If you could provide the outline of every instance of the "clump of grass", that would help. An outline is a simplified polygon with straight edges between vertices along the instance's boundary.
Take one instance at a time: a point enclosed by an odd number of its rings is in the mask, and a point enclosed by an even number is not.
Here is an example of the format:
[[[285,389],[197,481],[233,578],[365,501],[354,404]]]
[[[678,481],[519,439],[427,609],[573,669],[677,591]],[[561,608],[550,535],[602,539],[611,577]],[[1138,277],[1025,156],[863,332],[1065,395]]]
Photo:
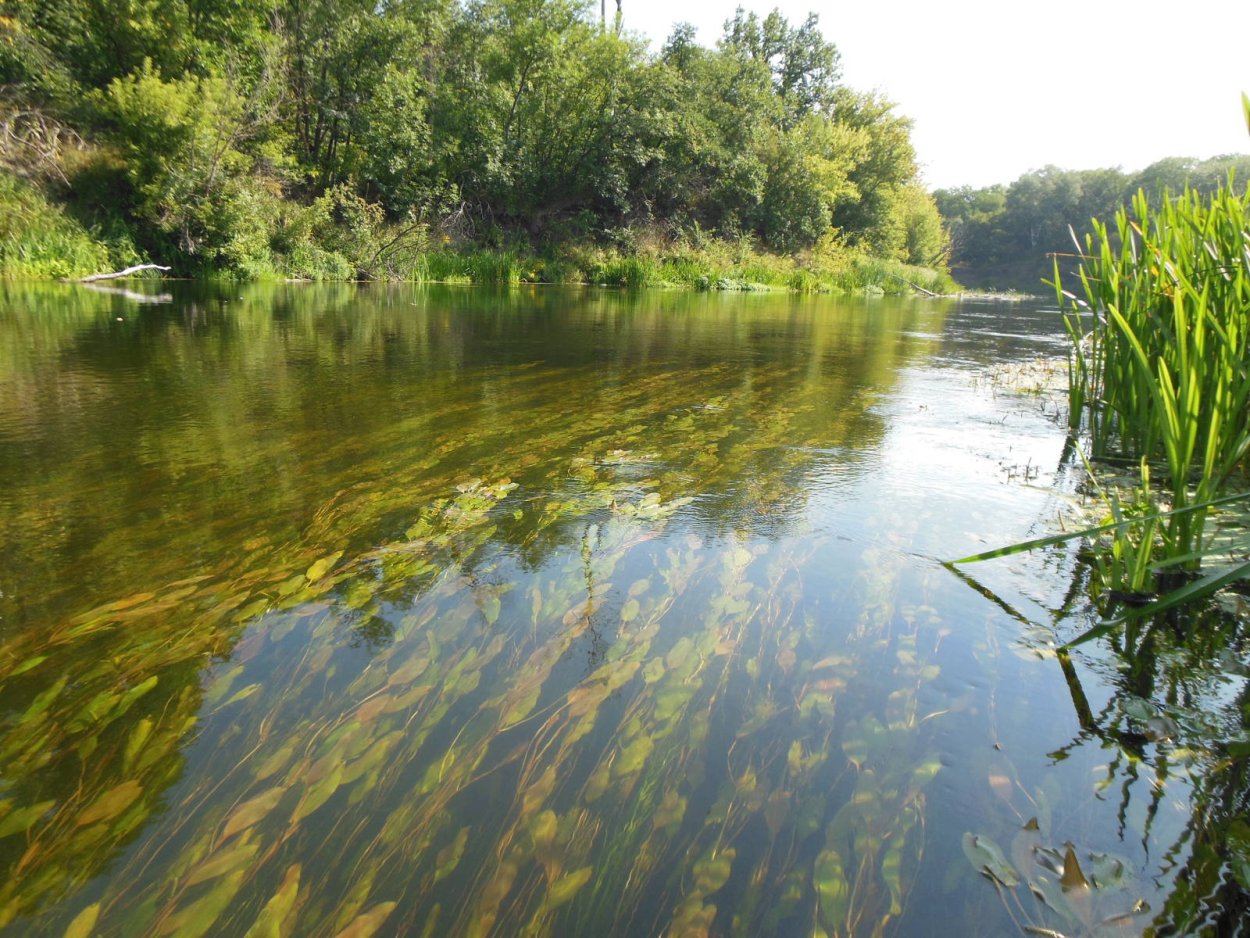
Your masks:
[[[630,288],[639,288],[658,285],[663,282],[660,265],[652,258],[641,255],[635,255],[608,259],[594,266],[588,273],[590,282],[611,286]]]
[[[139,254],[124,233],[106,237],[87,228],[29,184],[9,174],[0,174],[0,279],[48,279],[83,276],[139,262]]]
[[[1116,459],[1141,466],[1138,486],[1126,500],[1115,490],[1098,492],[1110,515],[1104,525],[998,549],[954,562],[979,561],[1078,538],[1092,541],[1087,555],[1106,594],[1131,606],[1116,619],[1093,626],[1069,645],[1095,638],[1134,620],[1205,599],[1235,580],[1250,576],[1242,545],[1240,562],[1198,575],[1202,560],[1220,552],[1204,535],[1208,513],[1249,497],[1250,493],[1227,494],[1235,477],[1243,484],[1250,434],[1250,189],[1237,195],[1231,176],[1228,185],[1207,198],[1188,190],[1152,206],[1142,191],[1116,216],[1114,232],[1096,219],[1080,253],[1079,279],[1083,298],[1064,290],[1057,263],[1054,282],[1071,340],[1068,394],[1071,432],[1085,434],[1095,459]],[[1152,485],[1152,465],[1159,467],[1160,486]]]
[[[484,284],[502,284],[519,283],[522,278],[523,262],[519,255],[511,250],[479,250],[468,255],[465,259],[468,276],[473,283]]]
[[[1074,429],[1084,421],[1093,457],[1160,461],[1170,506],[1177,509],[1215,499],[1242,465],[1250,444],[1250,281],[1245,256],[1250,247],[1250,191],[1236,195],[1231,183],[1206,199],[1191,191],[1165,199],[1154,209],[1140,190],[1130,210],[1118,212],[1114,235],[1099,221],[1085,241],[1080,277],[1083,300],[1065,291],[1056,272],[1060,301],[1071,300],[1066,320],[1072,343],[1069,403]],[[1206,512],[1188,512],[1173,517],[1162,531],[1168,556],[1190,555],[1200,548]]]

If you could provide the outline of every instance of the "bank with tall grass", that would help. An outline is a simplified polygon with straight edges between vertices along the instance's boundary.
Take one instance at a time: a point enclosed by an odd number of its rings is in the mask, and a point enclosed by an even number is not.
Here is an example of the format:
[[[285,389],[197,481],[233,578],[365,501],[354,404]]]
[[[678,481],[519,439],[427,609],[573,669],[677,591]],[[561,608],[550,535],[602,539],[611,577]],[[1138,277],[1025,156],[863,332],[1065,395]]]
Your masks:
[[[928,268],[876,257],[828,239],[807,250],[787,255],[768,250],[752,237],[676,236],[645,227],[618,230],[606,243],[578,240],[536,246],[520,238],[491,245],[450,237],[426,225],[397,225],[367,211],[367,205],[340,193],[305,206],[287,202],[273,212],[269,232],[239,231],[256,243],[247,248],[245,261],[214,272],[198,265],[179,270],[176,258],[148,257],[119,214],[84,213],[72,200],[51,198],[42,187],[0,171],[0,280],[75,278],[150,260],[174,265],[172,276],[209,276],[257,280],[378,280],[499,285],[514,283],[581,284],[626,288],[667,287],[707,290],[787,290],[805,292],[951,293],[959,289],[944,268]]]
[[[1250,578],[1250,527],[1245,513],[1250,500],[1250,189],[1230,176],[1227,185],[1206,196],[1191,190],[1151,202],[1142,191],[1109,225],[1097,220],[1079,248],[1079,283],[1065,282],[1055,266],[1055,284],[1070,338],[1068,395],[1071,444],[1090,469],[1090,487],[1106,509],[1098,525],[964,558],[968,562],[1078,539],[1085,540],[1093,587],[1106,618],[1081,639],[1109,633],[1118,626],[1199,602],[1238,580]]]

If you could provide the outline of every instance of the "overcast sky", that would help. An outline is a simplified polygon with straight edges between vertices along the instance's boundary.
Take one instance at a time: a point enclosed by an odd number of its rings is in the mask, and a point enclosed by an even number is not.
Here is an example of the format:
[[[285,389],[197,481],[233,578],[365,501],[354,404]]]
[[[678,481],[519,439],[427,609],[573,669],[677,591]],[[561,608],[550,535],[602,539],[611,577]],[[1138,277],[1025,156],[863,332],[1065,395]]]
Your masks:
[[[657,50],[676,21],[695,24],[702,44],[713,45],[738,4],[763,16],[777,6],[794,26],[815,11],[822,33],[841,50],[844,83],[861,90],[880,89],[915,123],[913,138],[929,188],[1009,182],[1026,172],[1050,164],[1073,170],[1117,166],[1131,172],[1165,156],[1207,157],[1250,150],[1250,139],[1241,110],[1241,91],[1250,92],[1250,0],[1049,0],[1044,4],[1002,0],[843,0],[622,0],[626,28],[648,35]]]

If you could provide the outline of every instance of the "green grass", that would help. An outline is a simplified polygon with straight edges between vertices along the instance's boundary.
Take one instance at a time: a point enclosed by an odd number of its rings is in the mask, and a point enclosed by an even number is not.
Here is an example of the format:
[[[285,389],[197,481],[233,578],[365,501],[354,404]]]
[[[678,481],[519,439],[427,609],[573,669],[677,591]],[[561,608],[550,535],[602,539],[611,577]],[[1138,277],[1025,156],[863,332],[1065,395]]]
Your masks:
[[[1140,191],[1130,210],[1119,212],[1113,232],[1099,222],[1087,238],[1080,274],[1082,299],[1065,291],[1057,275],[1059,298],[1071,301],[1067,322],[1072,341],[1069,399],[1073,429],[1084,427],[1094,459],[1144,459],[1158,466],[1157,474],[1173,509],[1209,501],[1222,493],[1232,476],[1242,469],[1250,439],[1250,280],[1245,259],[1250,246],[1250,191],[1237,196],[1231,186],[1206,199],[1190,191],[1152,207]],[[1169,556],[1190,554],[1200,549],[1205,512],[1186,513],[1172,518],[1161,533]]]
[[[1118,212],[1113,230],[1097,220],[1085,240],[1078,274],[1081,296],[1065,289],[1056,263],[1055,286],[1070,337],[1069,390],[1070,429],[1079,452],[1087,448],[1096,460],[1140,466],[1137,485],[1128,493],[1098,486],[1095,466],[1087,462],[1088,473],[1108,513],[1105,524],[964,558],[953,563],[980,561],[1074,539],[1087,540],[1094,586],[1106,596],[1135,598],[1136,603],[1109,620],[1098,623],[1068,644],[1077,644],[1127,626],[1125,648],[1136,647],[1136,621],[1206,600],[1235,580],[1250,577],[1244,535],[1233,545],[1205,535],[1209,515],[1247,497],[1245,470],[1250,437],[1250,189],[1238,194],[1230,177],[1228,186],[1207,197],[1190,191],[1151,204],[1140,190],[1130,208]],[[1215,560],[1215,569],[1200,572],[1203,562]]]
[[[76,277],[115,269],[139,262],[139,254],[124,232],[107,236],[89,229],[33,187],[11,174],[0,172],[0,279],[50,279]]]

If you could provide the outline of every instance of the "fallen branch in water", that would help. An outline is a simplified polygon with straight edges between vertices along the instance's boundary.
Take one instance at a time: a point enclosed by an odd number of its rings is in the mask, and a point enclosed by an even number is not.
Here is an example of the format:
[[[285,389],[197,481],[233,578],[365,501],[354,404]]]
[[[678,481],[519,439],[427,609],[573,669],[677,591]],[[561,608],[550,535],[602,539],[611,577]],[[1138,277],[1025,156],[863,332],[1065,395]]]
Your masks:
[[[940,294],[930,291],[895,273],[888,274],[894,277],[926,296],[932,298],[938,298]]]
[[[115,279],[128,276],[135,273],[146,270],[154,269],[162,271],[169,271],[171,267],[154,264],[141,264],[126,268],[120,271],[96,274],[81,278],[76,282],[83,283],[88,283],[103,280]]]

